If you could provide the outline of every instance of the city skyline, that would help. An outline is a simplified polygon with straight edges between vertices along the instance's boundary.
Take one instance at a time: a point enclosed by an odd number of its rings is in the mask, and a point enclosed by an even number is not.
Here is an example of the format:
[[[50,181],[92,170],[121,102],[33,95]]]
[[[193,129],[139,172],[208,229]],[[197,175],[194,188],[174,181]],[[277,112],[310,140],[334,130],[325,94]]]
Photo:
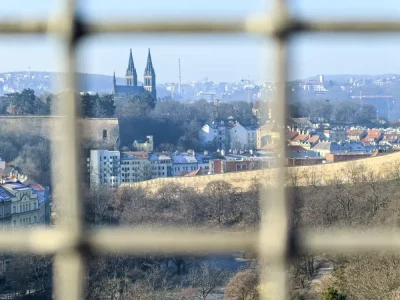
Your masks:
[[[172,35],[118,35],[116,36],[93,36],[86,39],[79,45],[77,71],[92,74],[112,75],[114,69],[118,77],[123,77],[128,59],[127,50],[132,47],[138,69],[144,69],[147,49],[151,48],[159,82],[176,82],[178,77],[178,59],[181,59],[182,81],[187,82],[198,80],[207,76],[212,81],[237,81],[241,79],[272,80],[273,56],[271,44],[258,37],[242,35],[221,35],[217,36],[197,35],[192,36]],[[295,37],[291,47],[293,67],[289,73],[289,79],[303,79],[320,73],[327,74],[374,74],[395,73],[400,70],[400,63],[395,58],[400,49],[400,38],[395,35],[336,35],[318,35],[302,34]],[[78,11],[89,20],[99,19],[103,21],[137,16],[141,18],[178,16],[182,18],[192,16],[198,18],[205,14],[210,18],[235,16],[240,17],[256,13],[262,8],[262,1],[251,0],[244,3],[230,3],[206,1],[190,3],[180,0],[170,2],[154,1],[150,3],[132,3],[121,1],[110,3],[106,1],[85,1]],[[29,67],[35,71],[62,71],[59,65],[62,49],[56,37],[45,38],[37,36],[23,37],[3,36],[0,40],[0,55],[3,59],[0,72],[27,71]],[[366,17],[393,19],[400,10],[395,0],[385,2],[385,7],[381,7],[378,3],[365,3],[361,1],[330,3],[329,9],[316,1],[293,1],[292,14],[305,18],[348,18],[355,15],[351,20]],[[28,17],[43,18],[60,9],[57,2],[46,0],[33,5],[28,1],[17,1],[7,4],[6,8],[0,12],[0,17]]]

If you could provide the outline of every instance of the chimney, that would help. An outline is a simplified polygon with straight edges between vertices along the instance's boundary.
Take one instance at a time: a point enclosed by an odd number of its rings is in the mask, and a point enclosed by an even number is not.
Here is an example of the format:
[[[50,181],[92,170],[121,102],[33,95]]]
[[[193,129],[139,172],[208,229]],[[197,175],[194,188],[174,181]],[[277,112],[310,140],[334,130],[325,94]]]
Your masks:
[[[225,150],[223,148],[221,151],[221,155],[224,156],[225,156]]]

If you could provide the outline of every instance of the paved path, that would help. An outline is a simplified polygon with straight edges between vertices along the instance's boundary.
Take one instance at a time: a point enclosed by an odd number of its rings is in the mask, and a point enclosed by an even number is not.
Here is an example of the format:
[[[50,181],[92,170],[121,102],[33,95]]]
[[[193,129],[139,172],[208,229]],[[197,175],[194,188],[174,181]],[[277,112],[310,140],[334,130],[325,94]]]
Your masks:
[[[321,281],[325,276],[329,275],[333,272],[334,268],[334,265],[332,261],[328,260],[325,260],[321,262],[321,263],[318,267],[316,273],[316,274],[311,281],[310,288],[310,292],[313,292],[317,288]]]

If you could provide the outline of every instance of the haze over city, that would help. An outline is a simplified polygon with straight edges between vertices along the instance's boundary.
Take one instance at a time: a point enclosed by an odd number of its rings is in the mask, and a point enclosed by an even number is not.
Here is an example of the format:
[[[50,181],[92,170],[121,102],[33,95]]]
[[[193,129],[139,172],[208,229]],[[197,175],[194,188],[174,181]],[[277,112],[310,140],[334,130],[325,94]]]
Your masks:
[[[127,49],[133,48],[135,64],[140,71],[145,67],[147,48],[151,47],[154,62],[157,66],[157,79],[159,83],[176,81],[178,74],[177,60],[181,58],[182,82],[188,82],[206,77],[215,81],[236,81],[243,78],[265,80],[271,80],[272,53],[271,44],[255,37],[242,35],[232,35],[212,37],[205,35],[119,35],[115,36],[93,36],[83,41],[78,49],[79,56],[78,71],[85,73],[111,75],[114,69],[118,77],[124,75],[127,59]],[[334,36],[302,34],[294,39],[291,47],[293,67],[289,72],[290,79],[304,78],[318,74],[371,74],[396,73],[400,68],[400,61],[393,59],[400,52],[400,39],[397,35],[361,36],[351,34]],[[80,14],[89,19],[111,20],[121,18],[138,17],[142,19],[173,16],[183,18],[194,17],[199,18],[204,14],[210,19],[230,17],[242,17],[257,13],[262,9],[270,11],[269,5],[262,5],[262,1],[236,1],[228,6],[226,1],[177,1],[162,1],[138,2],[112,1],[86,1],[79,9]],[[30,67],[33,71],[60,71],[61,48],[58,39],[35,36],[24,37],[3,36],[0,40],[0,54],[3,59],[0,68],[0,72],[25,71]],[[395,18],[399,12],[396,0],[386,1],[384,6],[376,1],[339,1],[330,4],[329,11],[324,10],[324,4],[317,1],[304,1],[293,1],[291,13],[302,18],[349,18],[353,20],[369,17],[391,19]],[[34,5],[29,1],[12,1],[0,12],[0,17],[15,17],[25,18],[29,15],[38,18],[46,17],[62,8],[57,1],[42,1]]]

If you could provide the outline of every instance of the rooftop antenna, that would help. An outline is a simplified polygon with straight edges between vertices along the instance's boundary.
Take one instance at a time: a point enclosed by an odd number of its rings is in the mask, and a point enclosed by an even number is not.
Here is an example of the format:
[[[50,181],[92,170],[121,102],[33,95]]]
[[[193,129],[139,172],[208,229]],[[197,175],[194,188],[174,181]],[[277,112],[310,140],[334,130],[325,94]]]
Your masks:
[[[31,68],[32,67],[28,66],[28,76],[30,80],[31,78]]]
[[[179,93],[181,93],[181,72],[180,59],[178,59],[179,76],[178,91]]]

